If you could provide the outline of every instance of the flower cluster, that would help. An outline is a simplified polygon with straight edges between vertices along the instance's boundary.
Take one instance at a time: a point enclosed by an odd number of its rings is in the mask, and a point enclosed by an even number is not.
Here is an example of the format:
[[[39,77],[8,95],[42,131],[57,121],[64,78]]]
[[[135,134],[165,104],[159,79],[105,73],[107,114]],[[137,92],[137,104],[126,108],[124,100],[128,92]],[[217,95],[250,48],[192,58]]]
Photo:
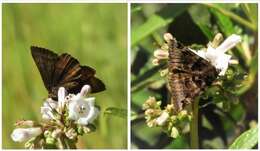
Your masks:
[[[84,97],[91,91],[91,87],[88,85],[82,86],[81,93],[75,94],[67,94],[65,88],[60,87],[58,91],[58,101],[56,101],[51,98],[46,99],[41,108],[41,112],[43,121],[41,123],[37,123],[33,121],[25,120],[27,121],[19,121],[15,124],[17,128],[12,132],[11,137],[15,142],[23,142],[28,141],[24,144],[26,148],[58,148],[62,149],[67,148],[76,148],[76,144],[78,136],[85,133],[89,133],[95,130],[95,127],[92,123],[97,117],[99,113],[99,109],[94,105],[95,101],[95,97]]]
[[[189,124],[192,118],[192,114],[186,110],[181,110],[179,113],[175,112],[172,104],[168,104],[165,109],[161,109],[161,105],[160,101],[156,101],[154,97],[150,97],[143,105],[143,109],[145,110],[145,116],[148,127],[162,127],[165,132],[175,139],[180,133],[185,133],[189,128]],[[221,34],[217,34],[213,40],[213,41],[208,44],[207,48],[198,51],[188,48],[189,50],[211,63],[219,72],[219,76],[223,76],[226,73],[228,66],[231,62],[231,55],[226,54],[227,51],[237,45],[241,40],[240,36],[234,34],[230,36],[222,43],[223,37]],[[161,64],[169,59],[169,51],[168,53],[169,47],[166,43],[161,46],[161,48],[154,51],[154,58],[152,62],[155,66]],[[177,40],[169,33],[165,33],[163,37],[165,41],[168,42],[172,40]],[[162,77],[168,74],[168,68],[167,68],[160,71]]]
[[[163,110],[161,107],[161,102],[156,100],[154,97],[149,97],[149,99],[147,99],[143,105],[143,110],[145,110],[145,116],[146,122],[148,127],[162,127],[162,128],[169,136],[173,138],[177,138],[178,137],[180,133],[184,133],[188,131],[189,127],[189,122],[191,121],[192,115],[185,110],[182,110],[182,111],[178,113],[174,112],[174,110],[173,105],[168,104]]]
[[[216,69],[220,70],[219,76],[220,75],[221,76],[225,75],[225,73],[231,60],[231,55],[226,54],[226,52],[234,47],[239,43],[241,42],[241,37],[237,35],[234,34],[228,37],[224,42],[219,45],[219,44],[222,40],[223,39],[221,34],[217,34],[213,40],[213,42],[210,42],[207,47],[206,50],[198,50],[198,51],[188,48],[194,53],[210,62]],[[167,60],[169,55],[168,50],[169,49],[167,45],[162,45],[161,49],[155,50],[154,53],[155,59],[152,61],[154,65],[159,65],[160,61]],[[170,39],[173,39],[173,36],[169,33],[165,33],[164,36],[164,40],[166,41]]]

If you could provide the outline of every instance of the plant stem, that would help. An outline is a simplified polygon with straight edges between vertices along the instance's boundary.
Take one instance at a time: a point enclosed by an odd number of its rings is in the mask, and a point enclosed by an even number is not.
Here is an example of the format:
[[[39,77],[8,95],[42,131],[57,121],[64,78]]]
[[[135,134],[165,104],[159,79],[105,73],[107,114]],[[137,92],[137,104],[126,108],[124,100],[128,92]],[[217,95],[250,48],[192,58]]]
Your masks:
[[[194,149],[198,149],[199,147],[198,142],[199,144],[198,129],[198,113],[199,105],[198,107],[199,101],[199,99],[195,99],[195,100],[192,104],[192,109],[193,115],[192,120],[190,125],[191,131],[190,129],[190,134],[191,148]]]
[[[235,14],[231,12],[221,8],[222,7],[218,7],[217,5],[206,3],[204,3],[205,6],[215,9],[221,13],[227,16],[240,23],[254,31],[258,30],[257,29],[257,26],[256,26],[252,23]]]

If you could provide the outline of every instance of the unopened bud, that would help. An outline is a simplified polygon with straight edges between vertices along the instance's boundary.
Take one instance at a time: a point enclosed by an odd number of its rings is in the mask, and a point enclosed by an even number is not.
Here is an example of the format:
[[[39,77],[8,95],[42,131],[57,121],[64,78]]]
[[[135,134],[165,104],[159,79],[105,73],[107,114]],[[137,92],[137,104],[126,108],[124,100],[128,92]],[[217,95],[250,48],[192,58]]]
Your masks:
[[[169,73],[168,68],[160,71],[160,76],[164,77],[165,76]]]
[[[84,133],[88,133],[92,132],[96,130],[96,127],[94,125],[90,124],[87,125],[89,126],[83,126],[83,129]]]
[[[156,105],[156,101],[155,97],[149,97],[145,102],[143,105],[143,110],[150,108],[154,108]]]
[[[176,127],[172,127],[171,132],[171,137],[173,138],[177,138],[179,135],[178,129]]]
[[[16,122],[15,125],[15,126],[20,127],[34,127],[36,125],[34,121],[30,120],[20,120]]]
[[[156,58],[152,60],[152,64],[155,66],[158,66],[159,64],[159,59]]]
[[[167,42],[171,42],[169,41],[173,40],[173,37],[171,33],[165,33],[163,36],[165,41]]]
[[[47,137],[46,140],[46,144],[55,144],[56,143],[56,139],[52,137]]]
[[[161,47],[161,49],[166,51],[167,50],[168,52],[169,47],[165,42]]]
[[[76,131],[72,128],[68,130],[65,134],[69,139],[74,139],[78,136],[77,135]]]
[[[55,138],[59,137],[62,132],[62,130],[60,129],[56,129],[52,132],[51,136],[54,138]]]
[[[169,117],[169,114],[168,113],[164,111],[165,112],[161,112],[163,113],[156,119],[156,124],[160,126],[163,126],[165,124]]]
[[[172,104],[168,104],[166,107],[166,111],[170,113],[173,112],[174,108],[174,105]]]
[[[217,48],[219,45],[223,40],[223,35],[221,33],[217,33],[219,34],[216,34],[211,44],[212,49],[213,48]]]
[[[185,118],[189,115],[188,114],[187,110],[181,110],[178,114],[178,118],[181,119]]]
[[[168,59],[169,54],[168,51],[163,50],[159,49],[155,51],[154,52],[154,57],[155,57],[160,60],[163,59]]]
[[[154,119],[155,120],[151,120],[147,122],[147,126],[149,127],[153,127],[156,126],[156,120]]]
[[[44,132],[44,137],[46,137],[46,138],[51,136],[51,131],[47,130],[45,131]]]

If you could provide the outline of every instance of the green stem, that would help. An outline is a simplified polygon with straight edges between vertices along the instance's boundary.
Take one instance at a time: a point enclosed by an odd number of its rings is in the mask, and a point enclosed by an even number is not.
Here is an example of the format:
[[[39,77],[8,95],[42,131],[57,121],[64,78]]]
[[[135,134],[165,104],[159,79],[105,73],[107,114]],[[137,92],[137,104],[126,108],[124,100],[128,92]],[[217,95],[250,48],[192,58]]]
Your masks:
[[[233,13],[231,12],[221,8],[213,4],[208,3],[204,3],[205,6],[215,9],[221,13],[229,17],[243,25],[249,28],[254,31],[258,30],[257,29],[257,27],[252,23]]]
[[[198,129],[198,113],[199,105],[198,107],[199,101],[199,99],[195,99],[195,100],[192,104],[192,109],[193,115],[192,120],[190,126],[191,127],[190,134],[191,148],[194,149],[198,149],[199,147],[198,143],[199,145]]]

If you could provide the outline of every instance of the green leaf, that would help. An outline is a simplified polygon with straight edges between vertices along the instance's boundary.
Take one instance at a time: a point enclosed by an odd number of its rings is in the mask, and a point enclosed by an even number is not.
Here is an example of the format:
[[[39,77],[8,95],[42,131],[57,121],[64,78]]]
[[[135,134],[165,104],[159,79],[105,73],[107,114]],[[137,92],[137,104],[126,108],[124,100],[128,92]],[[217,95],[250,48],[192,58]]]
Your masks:
[[[253,128],[243,133],[233,142],[229,148],[232,149],[250,149],[252,148],[257,144],[258,140],[258,127],[254,127],[256,128]]]
[[[118,108],[114,107],[110,107],[108,108],[104,111],[104,115],[111,115],[119,117],[126,119],[127,117],[127,110],[125,109]]]
[[[257,16],[258,18],[257,13],[258,15],[257,10],[257,4],[255,3],[242,3],[241,5],[241,9],[242,8],[244,12],[253,24],[257,27]]]
[[[141,25],[136,27],[132,29],[131,40],[131,45],[133,46],[137,44],[140,41],[151,34],[158,29],[167,25],[171,22],[173,21],[173,19],[187,9],[189,5],[185,4],[178,4],[170,6],[169,6],[162,8],[159,12],[154,14],[148,18],[146,22]]]
[[[142,7],[139,5],[133,5],[131,9],[131,13],[134,14],[132,13],[136,13],[142,10]]]
[[[227,36],[228,36],[235,33],[232,21],[231,22],[230,18],[214,9],[211,9],[211,11],[214,15],[216,17],[217,23],[219,26],[221,31]]]
[[[213,36],[212,28],[211,30],[209,26],[210,24],[210,14],[207,8],[202,5],[193,5],[191,8],[190,6],[189,13],[194,23],[197,24],[200,29],[204,34],[205,35],[206,35],[208,39],[213,39],[214,35]],[[204,15],[199,15],[202,14]]]

